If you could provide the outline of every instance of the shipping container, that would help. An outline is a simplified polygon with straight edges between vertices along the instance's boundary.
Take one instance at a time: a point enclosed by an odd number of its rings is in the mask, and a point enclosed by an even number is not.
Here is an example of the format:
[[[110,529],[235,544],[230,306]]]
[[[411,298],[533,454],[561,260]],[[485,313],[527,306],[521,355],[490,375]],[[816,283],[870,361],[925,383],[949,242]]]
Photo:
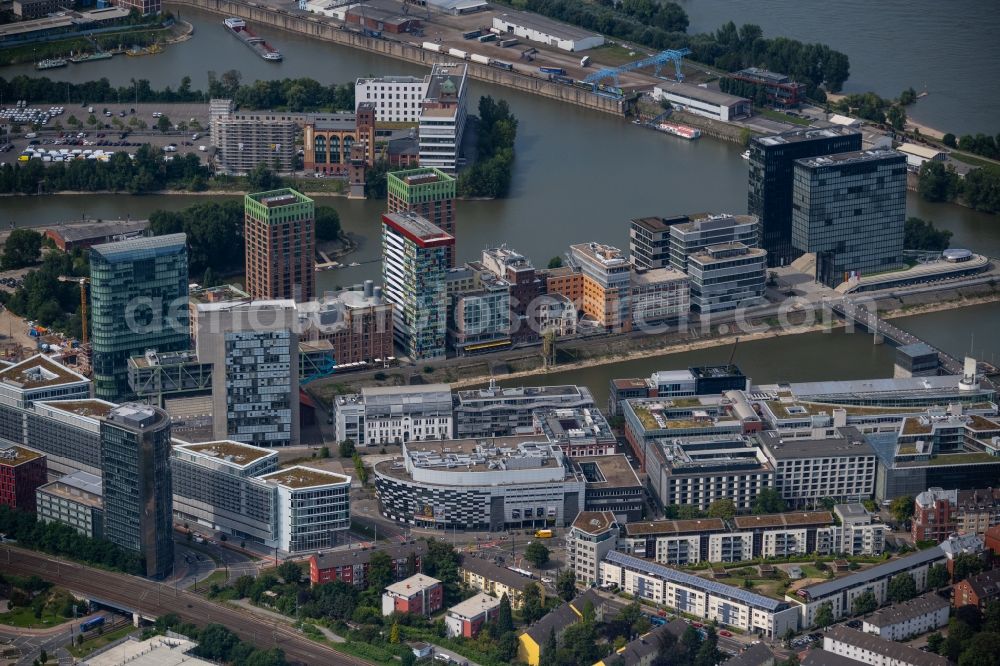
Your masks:
[[[482,35],[482,30],[473,30],[463,33],[463,38],[467,40],[476,39]]]
[[[423,42],[422,47],[425,50],[436,52],[441,52],[441,47],[439,44],[431,42]]]
[[[509,71],[513,71],[514,67],[513,64],[506,62],[494,59],[490,59],[489,64],[490,66]]]
[[[483,43],[488,42],[497,41],[497,34],[490,34],[485,34],[478,38],[478,41]]]
[[[470,59],[475,62],[488,65],[490,63],[490,59],[486,56],[478,54],[471,54]]]
[[[468,59],[468,53],[462,50],[454,48],[450,48],[448,51],[449,54],[455,57],[463,59]]]
[[[513,39],[506,39],[498,41],[498,45],[502,48],[506,48],[514,46],[518,44],[520,40],[511,38]]]
[[[541,73],[560,75],[565,75],[565,69],[557,67],[549,67],[541,66],[538,68]]]

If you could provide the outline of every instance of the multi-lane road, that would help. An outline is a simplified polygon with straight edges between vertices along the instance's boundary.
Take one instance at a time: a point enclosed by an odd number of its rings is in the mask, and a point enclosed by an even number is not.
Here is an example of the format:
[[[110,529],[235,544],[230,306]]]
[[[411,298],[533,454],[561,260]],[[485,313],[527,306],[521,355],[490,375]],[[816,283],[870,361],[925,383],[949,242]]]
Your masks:
[[[171,586],[128,575],[110,572],[10,546],[0,546],[0,567],[6,572],[29,576],[35,574],[53,583],[82,595],[91,595],[136,611],[145,617],[155,617],[174,612],[185,621],[200,625],[218,623],[226,626],[243,640],[261,648],[280,647],[290,662],[304,664],[331,664],[349,666],[362,666],[369,663],[361,659],[341,653],[309,639],[291,627],[209,601],[197,595]]]

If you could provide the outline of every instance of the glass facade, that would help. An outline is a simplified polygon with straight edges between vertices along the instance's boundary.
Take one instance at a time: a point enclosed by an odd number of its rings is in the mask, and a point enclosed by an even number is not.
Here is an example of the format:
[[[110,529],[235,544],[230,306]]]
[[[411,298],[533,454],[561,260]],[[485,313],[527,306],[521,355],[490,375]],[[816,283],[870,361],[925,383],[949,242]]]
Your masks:
[[[102,468],[105,518],[105,538],[123,548],[140,554],[145,564],[145,575],[161,579],[171,573],[173,564],[172,478],[170,465],[171,443],[170,417],[163,410],[146,405],[128,404],[115,408],[101,426],[101,464]]]
[[[799,251],[817,253],[816,280],[833,288],[850,278],[902,268],[906,196],[906,157],[900,153],[884,150],[849,153],[796,161],[793,178],[792,221],[792,243]]]
[[[855,130],[828,128],[820,130],[798,130],[777,135],[754,138],[750,145],[748,204],[748,213],[758,217],[762,226],[761,247],[768,251],[768,266],[788,265],[802,253],[792,245],[792,200],[793,170],[795,160],[829,154],[861,150],[861,134]]]
[[[225,334],[225,362],[228,438],[236,441],[270,446],[292,444],[293,433],[291,400],[299,394],[294,390],[291,363],[296,341],[289,330],[274,331],[238,331]]]
[[[189,345],[188,286],[188,260],[185,234],[161,235],[93,246],[90,253],[91,280],[91,340],[93,356],[93,378],[96,397],[118,403],[129,397],[128,358],[152,348],[162,352],[186,349]]]

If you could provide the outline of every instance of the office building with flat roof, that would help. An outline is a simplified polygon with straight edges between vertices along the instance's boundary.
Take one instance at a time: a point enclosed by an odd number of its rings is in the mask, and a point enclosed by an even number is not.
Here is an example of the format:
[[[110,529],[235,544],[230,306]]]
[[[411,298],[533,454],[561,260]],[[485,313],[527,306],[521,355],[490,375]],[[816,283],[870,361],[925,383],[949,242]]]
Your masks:
[[[546,293],[546,281],[542,274],[536,269],[528,258],[505,245],[483,249],[481,263],[485,268],[509,283],[510,287],[511,325],[511,338],[514,343],[529,342],[536,340],[546,327],[546,320],[556,316],[558,305],[550,305],[555,299],[541,299]],[[571,311],[574,326],[576,319],[576,310],[574,306]],[[565,324],[559,328],[565,329]]]
[[[454,392],[454,436],[459,439],[472,438],[505,437],[533,430],[536,413],[543,414],[551,410],[572,410],[593,409],[595,405],[593,396],[586,387],[572,385],[529,387],[499,387],[492,381],[488,387],[458,390]]]
[[[672,267],[684,272],[689,270],[688,257],[699,253],[712,246],[739,243],[751,248],[759,247],[760,223],[754,215],[735,215],[724,213],[722,214],[694,214],[690,216],[678,216],[669,227],[669,260]]]
[[[171,419],[163,409],[143,404],[123,404],[112,409],[101,423],[101,465],[105,512],[104,537],[121,548],[139,554],[144,564],[145,576],[163,578],[171,573],[174,560],[172,482],[170,463],[171,447]]]
[[[36,491],[36,515],[41,522],[56,522],[68,525],[84,536],[96,539],[103,538],[103,505],[102,484],[100,476],[81,471],[65,475],[53,482],[40,486]]]
[[[349,500],[347,493],[350,477],[302,466],[279,471],[277,451],[228,440],[199,443],[175,442],[170,459],[174,482],[174,510],[178,519],[199,524],[237,539],[251,541],[289,553],[305,552],[338,545],[338,535],[346,529]]]
[[[297,302],[311,301],[315,293],[315,216],[313,200],[290,188],[245,195],[245,212],[244,239],[246,247],[246,290],[253,300],[293,299]]]
[[[0,505],[34,514],[36,507],[36,490],[47,482],[47,470],[46,457],[38,452],[20,446],[0,444]]]
[[[624,454],[613,454],[596,456],[582,456],[573,458],[569,463],[574,471],[585,480],[585,498],[583,510],[592,512],[611,511],[622,522],[641,519],[644,510],[645,494],[642,483]]]
[[[386,299],[394,304],[394,327],[397,344],[410,359],[416,361],[445,356],[446,351],[447,311],[447,295],[446,280],[449,252],[454,250],[455,238],[416,213],[389,213],[382,216],[382,247],[384,291]]]
[[[290,553],[308,552],[337,545],[339,536],[350,528],[350,495],[351,477],[319,469],[297,465],[256,477],[272,489],[274,513],[272,524],[274,535],[273,545],[282,551]]]
[[[0,368],[0,404],[21,408],[28,407],[37,401],[68,399],[88,399],[91,385],[90,380],[53,359],[41,354],[37,354],[22,361]]]
[[[696,312],[707,314],[762,304],[766,282],[767,252],[759,248],[748,247],[742,243],[736,242],[711,246],[687,257],[691,309]]]
[[[670,266],[670,244],[671,234],[670,229],[672,225],[687,222],[690,218],[684,215],[669,217],[650,216],[639,218],[635,218],[630,221],[629,236],[629,260],[637,269],[652,269]]]
[[[197,306],[196,352],[200,363],[212,364],[213,439],[227,439],[266,446],[298,445],[299,425],[299,363],[298,314],[294,300],[287,299],[205,303]]]
[[[100,423],[116,404],[89,398],[89,400],[63,400],[41,401],[34,403],[30,409],[19,410],[0,405],[0,422],[5,426],[15,426],[19,431],[17,440],[33,450],[46,454],[50,471],[62,474],[83,471],[99,476],[101,472],[101,448]]]
[[[549,441],[560,445],[565,454],[572,458],[588,456],[610,456],[616,453],[617,439],[609,423],[598,409],[589,407],[579,408],[562,408],[536,409],[532,416],[532,427],[535,433],[543,436]]]
[[[188,285],[188,259],[185,234],[179,233],[123,241],[93,246],[90,251],[90,329],[94,391],[97,398],[117,402],[129,397],[128,374],[128,358],[152,348],[165,352],[184,350],[189,346]]]
[[[349,394],[337,396],[333,405],[336,435],[339,442],[350,439],[360,446],[374,446],[415,441],[449,439],[452,435],[453,422],[451,393],[447,383],[398,387],[364,387],[361,394]]]
[[[403,444],[402,459],[388,460],[376,464],[374,470],[376,492],[383,515],[399,522],[434,529],[451,529],[456,528],[493,531],[512,528],[567,526],[583,508],[586,482],[584,476],[567,464],[561,450],[555,445],[522,437],[482,440],[448,440],[440,442],[412,442]]]
[[[631,265],[622,251],[612,246],[592,242],[570,245],[570,260],[574,267],[579,268],[583,276],[583,293],[582,310],[585,315],[589,315],[598,325],[610,331],[631,331],[631,319],[629,305],[629,292],[631,284]]]
[[[424,167],[435,167],[449,173],[455,173],[459,162],[467,116],[466,104],[467,88],[467,65],[463,63],[434,63],[421,106],[418,128],[419,144],[419,163]]]
[[[493,17],[492,27],[506,33],[532,41],[539,42],[548,46],[554,46],[564,51],[577,52],[598,47],[604,44],[603,36],[566,23],[547,18],[538,14],[518,11],[509,11]]]
[[[448,345],[458,355],[467,355],[502,350],[511,346],[511,286],[507,281],[488,270],[478,262],[471,262],[460,268],[451,269],[446,276],[446,288],[449,298]]]
[[[816,254],[816,280],[830,287],[874,273],[903,268],[903,241],[906,212],[906,159],[901,153],[885,150],[867,150],[798,159],[794,165],[792,203],[792,244],[798,251]]]
[[[861,150],[861,133],[856,130],[838,127],[819,129],[801,129],[775,135],[756,137],[750,143],[748,202],[748,212],[761,221],[761,247],[768,252],[768,266],[781,266],[789,264],[802,254],[792,244],[792,201],[794,164],[797,159]]]
[[[817,432],[812,438],[784,438],[778,431],[768,430],[758,435],[766,457],[774,467],[776,476],[775,485],[784,500],[792,507],[811,505],[825,498],[857,502],[871,498],[874,492],[877,461],[876,452],[856,428],[847,426]]]
[[[416,124],[419,120],[421,104],[426,93],[429,81],[428,77],[402,76],[383,76],[371,78],[357,78],[355,85],[355,106],[368,102],[375,105],[377,121],[383,122]]]

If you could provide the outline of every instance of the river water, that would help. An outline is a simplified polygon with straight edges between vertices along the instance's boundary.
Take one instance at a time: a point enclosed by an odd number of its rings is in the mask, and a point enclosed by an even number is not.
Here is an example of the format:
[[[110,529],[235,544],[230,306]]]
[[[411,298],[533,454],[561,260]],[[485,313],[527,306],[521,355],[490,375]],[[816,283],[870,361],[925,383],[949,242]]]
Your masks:
[[[699,211],[742,213],[746,210],[746,163],[738,157],[739,147],[707,138],[692,143],[639,129],[612,117],[504,89],[471,82],[472,103],[483,93],[506,98],[520,121],[511,196],[501,201],[461,202],[457,210],[458,255],[463,261],[476,258],[483,247],[505,242],[530,256],[540,266],[572,243],[594,240],[627,248],[629,218]],[[108,78],[119,86],[135,78],[148,78],[154,87],[178,84],[182,73],[189,72],[196,87],[205,87],[208,67],[219,73],[232,68],[242,71],[244,80],[307,76],[328,84],[370,75],[421,73],[416,66],[277,31],[261,30],[286,55],[283,63],[269,63],[251,55],[243,45],[223,32],[220,17],[184,8],[181,17],[195,25],[195,38],[153,57],[121,58],[46,73],[56,79]],[[818,333],[742,345],[737,356],[749,375],[760,381],[787,379],[885,375],[891,363],[891,353],[857,337]],[[85,216],[99,218],[144,217],[157,208],[176,209],[207,199],[203,196],[64,195],[0,199],[0,225],[41,226]],[[318,198],[338,209],[344,229],[359,238],[361,248],[348,259],[361,265],[319,274],[320,288],[329,289],[379,277],[379,217],[385,203]],[[912,318],[928,341],[958,355],[970,345],[968,331],[975,329],[975,344],[985,355],[1000,354],[1000,304],[982,308]],[[910,195],[907,213],[929,219],[954,232],[953,245],[1000,257],[1000,219],[955,206],[925,203]],[[725,361],[716,350],[584,371],[575,380],[603,390],[609,376],[648,375],[652,370],[684,366],[689,362]],[[889,71],[899,60],[886,59],[884,72],[869,57],[842,46],[852,56],[854,79],[895,82],[887,93],[911,84],[907,70]],[[700,0],[686,3],[696,30],[721,22],[729,5],[738,24],[747,3]],[[832,42],[818,32],[810,37],[807,19],[818,21],[828,10],[795,11],[781,25],[784,35]],[[954,124],[974,126],[993,104],[969,101],[947,111]],[[983,53],[996,52],[995,42],[977,28],[964,37],[977,39]],[[865,21],[882,25],[883,3],[873,3]],[[799,6],[792,0],[762,3],[770,16],[776,6]],[[30,67],[0,69],[2,77],[17,72],[36,74]],[[1000,95],[996,85],[984,84],[984,95]],[[887,34],[899,29],[894,18],[885,27]],[[889,42],[873,42],[868,46],[889,49]],[[708,10],[716,6],[721,17],[714,20]],[[758,17],[768,34],[776,29]]]
[[[907,112],[916,120],[946,132],[998,134],[1000,127],[994,111],[1000,103],[1000,86],[995,85],[1000,75],[1000,11],[996,0],[874,0],[840,0],[833,2],[794,0],[678,0],[690,17],[689,33],[711,32],[727,21],[760,24],[766,37],[785,36],[807,42],[820,42],[848,54],[852,68],[844,93],[873,91],[890,99],[909,86],[929,93]]]

